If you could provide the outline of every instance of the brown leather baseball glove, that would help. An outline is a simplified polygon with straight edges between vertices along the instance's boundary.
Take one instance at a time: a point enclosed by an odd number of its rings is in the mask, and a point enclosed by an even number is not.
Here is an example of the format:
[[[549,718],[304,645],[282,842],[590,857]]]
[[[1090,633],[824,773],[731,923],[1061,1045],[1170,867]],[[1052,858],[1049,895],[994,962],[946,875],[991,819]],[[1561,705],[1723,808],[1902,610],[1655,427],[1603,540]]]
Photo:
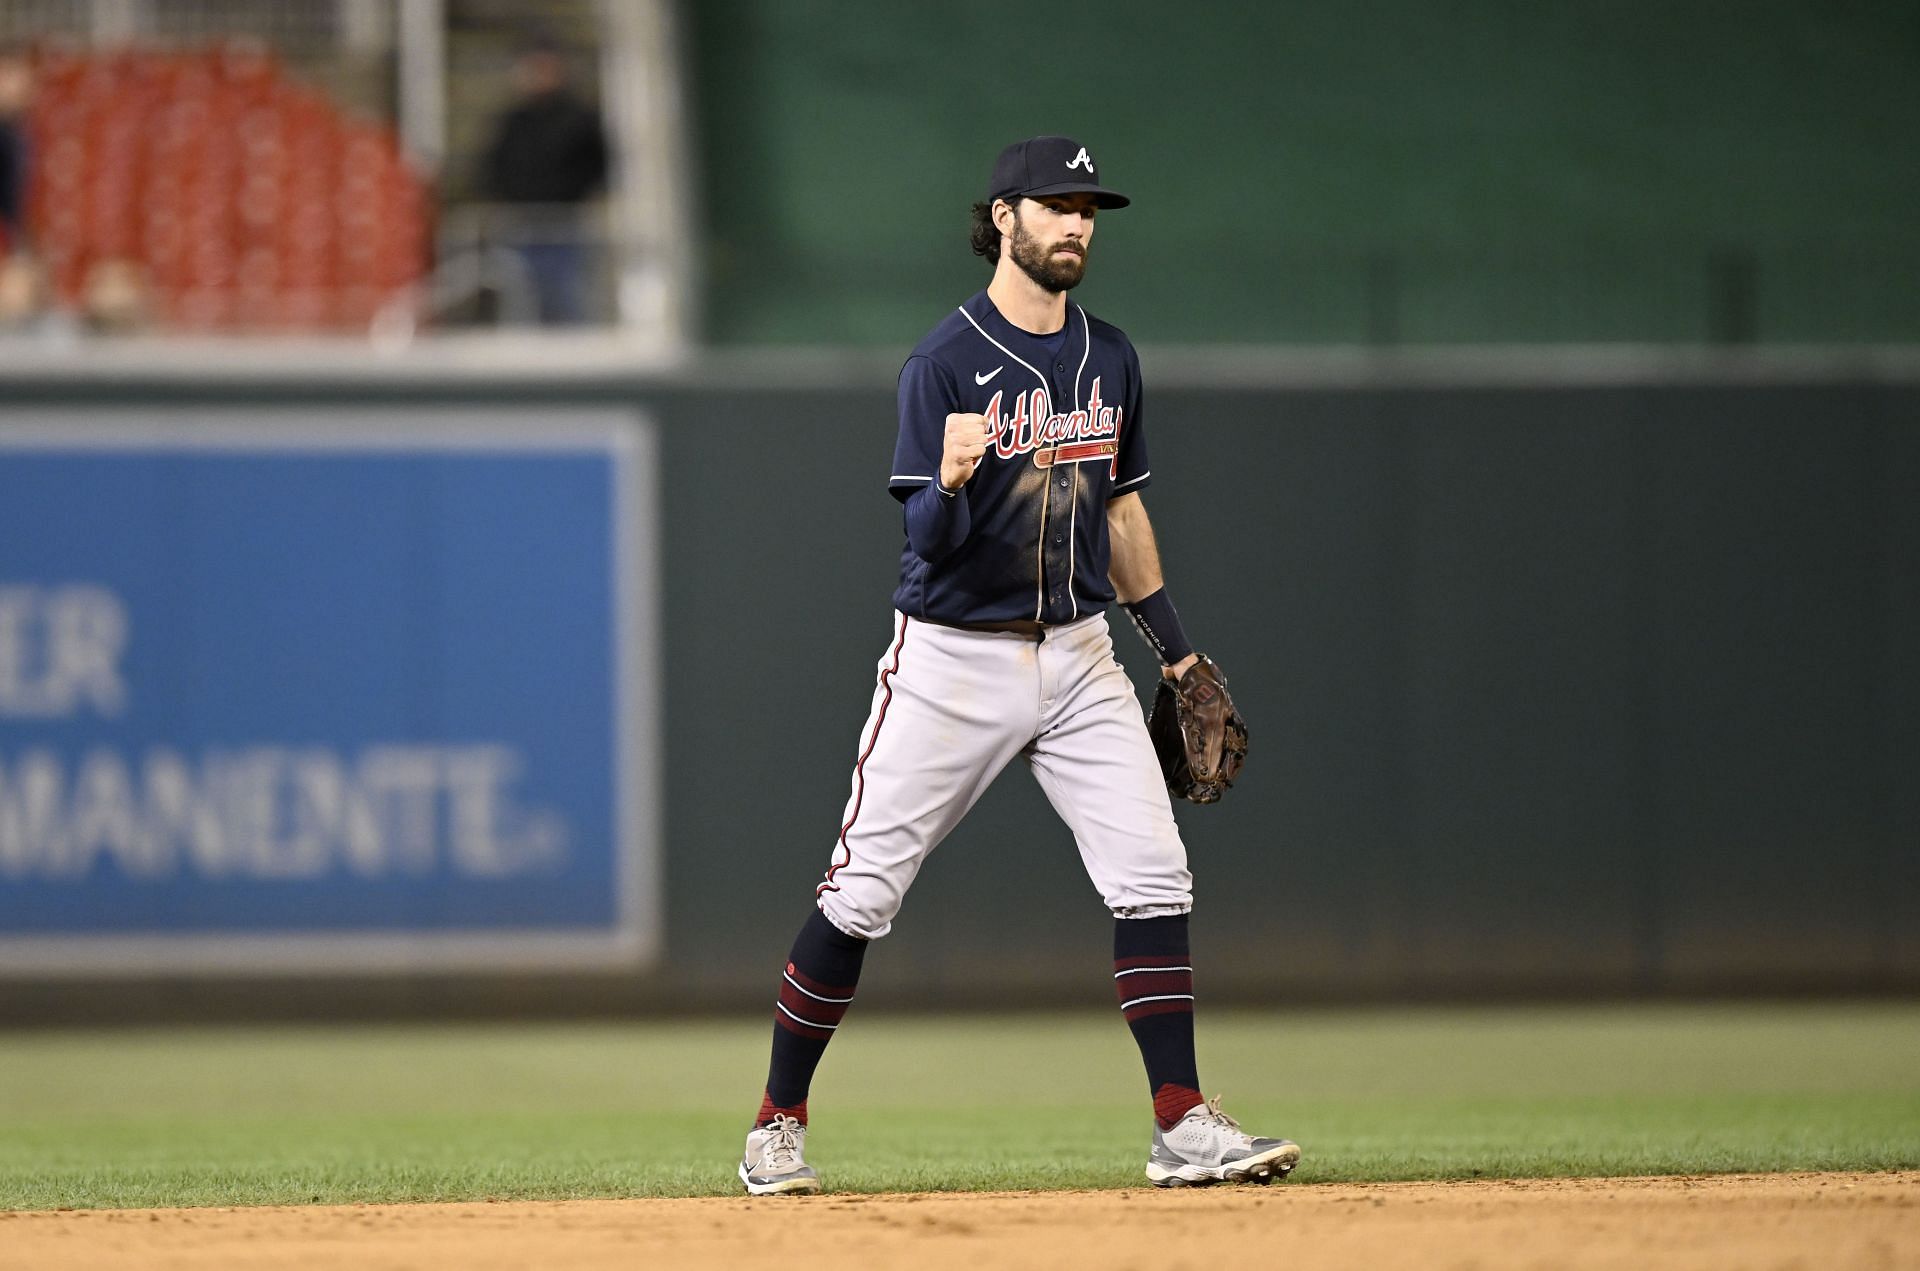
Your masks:
[[[1170,794],[1201,804],[1217,802],[1241,771],[1247,750],[1247,730],[1228,693],[1226,681],[1217,664],[1203,654],[1177,682],[1161,677],[1149,716],[1148,727]]]

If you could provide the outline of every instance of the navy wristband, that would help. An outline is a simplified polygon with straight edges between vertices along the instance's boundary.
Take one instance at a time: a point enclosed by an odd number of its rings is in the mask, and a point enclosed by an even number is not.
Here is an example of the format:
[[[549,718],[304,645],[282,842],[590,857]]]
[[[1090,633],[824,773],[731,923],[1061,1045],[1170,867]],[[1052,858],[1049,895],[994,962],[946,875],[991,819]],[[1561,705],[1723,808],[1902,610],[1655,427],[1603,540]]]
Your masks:
[[[1163,665],[1172,666],[1195,651],[1181,625],[1180,618],[1164,586],[1147,597],[1123,606],[1143,638],[1155,652]]]

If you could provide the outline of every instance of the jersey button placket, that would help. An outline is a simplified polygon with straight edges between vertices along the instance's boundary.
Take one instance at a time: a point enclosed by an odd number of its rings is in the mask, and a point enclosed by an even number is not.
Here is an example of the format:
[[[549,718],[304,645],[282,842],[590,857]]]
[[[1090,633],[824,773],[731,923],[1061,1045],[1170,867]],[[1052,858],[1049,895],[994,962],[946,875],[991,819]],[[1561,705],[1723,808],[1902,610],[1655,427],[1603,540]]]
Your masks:
[[[1051,525],[1047,537],[1050,541],[1043,540],[1043,547],[1053,549],[1045,551],[1047,576],[1051,582],[1046,591],[1046,622],[1067,622],[1072,612],[1065,581],[1072,572],[1069,561],[1071,550],[1064,535]],[[1061,404],[1053,409],[1073,410],[1071,384],[1066,374],[1068,369],[1065,362],[1056,362],[1054,366],[1056,374],[1052,382],[1052,402]],[[1073,483],[1068,472],[1055,469],[1055,482],[1060,491],[1067,491]],[[1069,506],[1055,497],[1052,506],[1063,512]]]

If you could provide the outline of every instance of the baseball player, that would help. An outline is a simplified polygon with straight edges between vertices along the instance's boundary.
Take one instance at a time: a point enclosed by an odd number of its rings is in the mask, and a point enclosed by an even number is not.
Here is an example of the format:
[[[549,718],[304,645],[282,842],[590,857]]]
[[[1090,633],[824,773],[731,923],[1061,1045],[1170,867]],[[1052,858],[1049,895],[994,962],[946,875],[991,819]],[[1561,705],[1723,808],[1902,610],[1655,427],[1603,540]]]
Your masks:
[[[1098,211],[1127,207],[1128,198],[1100,184],[1093,155],[1075,140],[1049,135],[1008,145],[995,160],[987,199],[974,207],[972,249],[994,264],[991,282],[940,323],[907,358],[898,382],[899,429],[888,488],[903,505],[905,530],[891,641],[882,657],[831,865],[780,977],[768,1082],[737,1173],[750,1194],[816,1193],[821,1183],[803,1157],[810,1078],[851,1003],[868,944],[886,935],[920,866],[1010,761],[1022,757],[1073,834],[1086,869],[1115,918],[1114,986],[1147,1070],[1156,1121],[1145,1173],[1156,1186],[1273,1180],[1292,1170],[1300,1151],[1290,1140],[1252,1137],[1201,1094],[1194,1051],[1189,872],[1168,789],[1208,803],[1233,779],[1246,739],[1216,666],[1193,651],[1163,584],[1154,536],[1139,493],[1150,481],[1139,360],[1125,335],[1067,299],[1084,274]],[[1164,664],[1153,739],[1113,649],[1106,609],[1118,599]]]

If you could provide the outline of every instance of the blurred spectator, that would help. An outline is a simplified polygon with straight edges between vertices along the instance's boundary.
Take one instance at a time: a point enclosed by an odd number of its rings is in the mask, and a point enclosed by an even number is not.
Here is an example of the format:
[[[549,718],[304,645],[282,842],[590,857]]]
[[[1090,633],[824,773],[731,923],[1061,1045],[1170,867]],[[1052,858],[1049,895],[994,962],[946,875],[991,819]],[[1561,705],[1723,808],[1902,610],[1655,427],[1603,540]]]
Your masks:
[[[45,341],[70,342],[79,336],[79,328],[72,316],[53,303],[46,270],[42,262],[29,252],[17,251],[0,257],[0,337],[30,337]]]
[[[88,272],[83,303],[86,328],[96,334],[125,335],[138,333],[149,328],[152,314],[152,289],[147,268],[137,260],[114,258],[96,262]]]
[[[549,324],[574,324],[586,319],[586,223],[580,207],[602,189],[608,170],[608,145],[600,114],[570,91],[565,56],[549,38],[529,40],[515,59],[512,75],[518,99],[498,120],[485,156],[481,186],[488,199],[516,206],[510,238],[525,262],[537,292],[542,322]]]
[[[26,119],[33,95],[33,77],[31,65],[21,53],[0,48],[0,258],[26,247],[25,223],[28,167]]]
[[[0,258],[0,334],[27,329],[35,315],[42,309],[45,289],[44,274],[37,261],[25,253],[16,252]]]

